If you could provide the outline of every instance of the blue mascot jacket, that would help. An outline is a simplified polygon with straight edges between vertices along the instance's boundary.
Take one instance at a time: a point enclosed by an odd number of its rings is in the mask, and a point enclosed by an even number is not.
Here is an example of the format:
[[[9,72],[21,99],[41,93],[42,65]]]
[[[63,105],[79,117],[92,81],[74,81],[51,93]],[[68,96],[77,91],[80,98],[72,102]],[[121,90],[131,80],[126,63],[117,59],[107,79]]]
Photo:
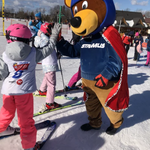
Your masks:
[[[90,80],[94,80],[95,77],[100,74],[109,80],[115,80],[119,79],[121,68],[122,70],[122,62],[120,58],[112,46],[107,42],[106,41],[100,33],[93,35],[85,37],[86,38],[81,39],[81,41],[74,45],[72,45],[67,41],[63,39],[59,42],[57,44],[57,49],[64,55],[71,57],[80,57],[81,63],[81,77]]]

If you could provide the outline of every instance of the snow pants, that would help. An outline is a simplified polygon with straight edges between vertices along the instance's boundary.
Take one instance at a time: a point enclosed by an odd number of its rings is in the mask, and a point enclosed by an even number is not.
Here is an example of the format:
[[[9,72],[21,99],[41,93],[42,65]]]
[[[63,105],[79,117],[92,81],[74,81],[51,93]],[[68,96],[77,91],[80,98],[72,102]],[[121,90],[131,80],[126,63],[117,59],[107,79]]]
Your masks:
[[[6,130],[8,126],[11,122],[15,115],[15,111],[17,110],[18,122],[18,124],[21,130],[20,131],[20,136],[22,140],[21,142],[24,149],[26,149],[34,147],[36,142],[36,135],[37,131],[34,125],[35,123],[33,119],[33,96],[31,92],[30,94],[18,95],[12,95],[14,96],[7,95],[3,95],[3,105],[0,111],[0,132],[2,132]]]
[[[125,48],[127,55],[130,47],[130,46],[131,45],[127,44],[124,43]]]
[[[40,90],[44,92],[47,91],[46,98],[46,103],[53,103],[54,101],[55,92],[56,80],[56,72],[54,71],[55,72],[51,72],[45,73],[42,84],[41,83]]]
[[[134,54],[134,58],[132,58],[136,61],[138,61],[140,57],[140,55],[137,51],[137,44],[135,47]]]
[[[81,67],[79,65],[79,69],[78,72],[73,75],[68,84],[69,87],[71,87],[77,83],[75,82],[78,82],[81,78]]]
[[[147,51],[147,58],[146,65],[150,64],[150,51]]]
[[[97,128],[101,126],[102,122],[101,114],[102,110],[103,107],[105,111],[105,112],[108,117],[110,121],[110,124],[113,125],[114,128],[119,128],[123,122],[123,120],[122,116],[123,112],[115,112],[106,107],[105,106],[105,101],[108,95],[111,90],[115,85],[118,82],[116,81],[109,81],[107,86],[101,89],[96,87],[95,86],[96,81],[89,80],[82,78],[82,83],[84,92],[86,92],[87,96],[87,100],[85,101],[86,109],[88,116],[89,124],[93,127]]]

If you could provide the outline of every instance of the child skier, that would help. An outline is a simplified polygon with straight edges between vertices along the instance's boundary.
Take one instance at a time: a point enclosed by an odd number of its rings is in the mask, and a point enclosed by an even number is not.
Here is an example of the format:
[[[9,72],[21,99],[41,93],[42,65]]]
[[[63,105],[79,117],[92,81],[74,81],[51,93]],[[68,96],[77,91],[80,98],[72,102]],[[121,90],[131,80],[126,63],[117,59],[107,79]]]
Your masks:
[[[42,65],[44,73],[45,73],[42,84],[41,83],[40,89],[35,92],[34,94],[37,95],[46,95],[46,103],[41,107],[42,108],[38,111],[41,112],[41,113],[49,109],[53,109],[59,107],[61,107],[61,105],[54,102],[55,91],[56,81],[56,72],[58,68],[57,60],[56,51],[54,50],[51,55],[47,56],[46,58],[42,60]],[[49,39],[51,35],[51,31],[50,29],[53,24],[49,23],[45,22],[47,23],[42,24],[40,30],[38,32],[38,36],[35,37],[34,42],[35,47],[40,48],[41,48],[48,44]]]
[[[7,43],[6,50],[4,51],[0,60],[0,80],[4,80],[2,87],[1,93],[3,94],[3,105],[0,111],[0,136],[13,134],[15,131],[16,133],[15,129],[9,126],[11,122],[15,115],[15,111],[17,110],[18,120],[18,124],[20,127],[20,134],[22,146],[25,150],[33,150],[36,143],[36,129],[34,125],[33,114],[33,97],[32,93],[36,90],[35,71],[36,64],[43,59],[52,53],[55,47],[55,46],[60,28],[61,28],[59,24],[56,24],[52,30],[51,38],[48,45],[41,50],[29,46],[29,41],[31,37],[31,33],[28,27],[22,24],[11,24],[6,30],[6,35]]]
[[[69,90],[77,88],[75,86],[77,82],[81,79],[81,67],[79,66],[78,72],[75,73],[71,78],[68,84],[68,88],[67,86],[66,90],[69,89]],[[70,41],[73,41],[73,45],[74,45],[81,40],[81,36],[76,35],[73,31],[72,33],[72,40]]]
[[[29,28],[31,32],[33,37],[37,35],[38,31],[40,28],[42,24],[41,12],[39,12],[35,14],[35,19],[30,21],[29,24]]]

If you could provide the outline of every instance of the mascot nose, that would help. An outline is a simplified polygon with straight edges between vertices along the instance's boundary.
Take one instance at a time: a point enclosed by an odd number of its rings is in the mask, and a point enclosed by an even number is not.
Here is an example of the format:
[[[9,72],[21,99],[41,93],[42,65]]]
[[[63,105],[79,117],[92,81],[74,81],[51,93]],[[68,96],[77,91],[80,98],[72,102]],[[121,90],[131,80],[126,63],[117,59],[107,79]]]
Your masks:
[[[71,19],[71,24],[74,28],[78,28],[81,24],[81,18],[79,17],[75,17]]]

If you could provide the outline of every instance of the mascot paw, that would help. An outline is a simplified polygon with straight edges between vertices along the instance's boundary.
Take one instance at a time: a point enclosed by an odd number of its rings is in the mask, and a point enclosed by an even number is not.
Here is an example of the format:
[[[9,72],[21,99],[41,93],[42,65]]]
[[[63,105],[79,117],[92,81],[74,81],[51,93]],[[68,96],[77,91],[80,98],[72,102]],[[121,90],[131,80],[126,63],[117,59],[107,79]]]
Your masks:
[[[99,75],[95,77],[95,81],[97,81],[95,85],[97,87],[101,88],[107,86],[108,82],[108,79],[107,79],[100,74],[101,75]]]

